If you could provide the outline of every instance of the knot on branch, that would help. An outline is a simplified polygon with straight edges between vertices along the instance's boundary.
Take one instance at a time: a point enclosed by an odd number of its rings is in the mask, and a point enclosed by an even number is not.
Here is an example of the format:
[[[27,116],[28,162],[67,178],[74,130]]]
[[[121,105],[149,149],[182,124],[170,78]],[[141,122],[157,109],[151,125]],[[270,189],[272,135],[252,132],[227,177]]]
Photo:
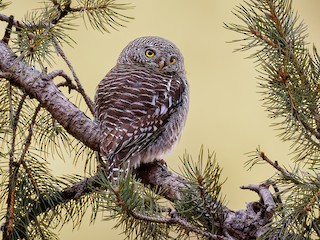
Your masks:
[[[269,189],[269,184],[262,184],[258,185],[254,184],[251,184],[247,186],[242,186],[241,189],[248,189],[256,192],[260,197],[260,202],[251,202],[247,204],[247,209],[229,213],[227,218],[225,222],[225,235],[233,239],[235,236],[237,240],[238,239],[248,239],[255,238],[261,235],[266,231],[267,231],[266,224],[270,222],[275,212],[276,205],[274,201],[273,197]]]

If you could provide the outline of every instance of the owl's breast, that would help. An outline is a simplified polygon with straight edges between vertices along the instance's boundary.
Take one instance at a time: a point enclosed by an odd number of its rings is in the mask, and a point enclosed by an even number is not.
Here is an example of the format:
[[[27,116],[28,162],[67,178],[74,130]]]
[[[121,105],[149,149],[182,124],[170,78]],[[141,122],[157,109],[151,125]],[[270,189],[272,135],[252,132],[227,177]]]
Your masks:
[[[158,103],[157,107],[154,112],[160,119],[162,114],[168,116],[163,118],[162,126],[160,127],[161,131],[159,135],[146,147],[141,151],[136,152],[132,157],[131,163],[132,166],[136,167],[142,163],[151,162],[157,159],[163,159],[169,154],[170,154],[180,140],[186,121],[189,107],[189,89],[185,78],[181,78],[177,80],[172,79],[166,87],[166,91],[164,88],[154,97],[153,101]]]
[[[103,151],[108,154],[112,154],[121,159],[130,159],[130,166],[138,166],[140,163],[153,161],[164,157],[167,153],[171,151],[180,138],[184,125],[185,125],[189,102],[189,92],[186,78],[177,74],[175,75],[170,75],[147,68],[143,68],[135,66],[125,65],[116,67],[110,71],[98,86],[95,99],[96,105],[96,117],[106,138],[103,144]]]

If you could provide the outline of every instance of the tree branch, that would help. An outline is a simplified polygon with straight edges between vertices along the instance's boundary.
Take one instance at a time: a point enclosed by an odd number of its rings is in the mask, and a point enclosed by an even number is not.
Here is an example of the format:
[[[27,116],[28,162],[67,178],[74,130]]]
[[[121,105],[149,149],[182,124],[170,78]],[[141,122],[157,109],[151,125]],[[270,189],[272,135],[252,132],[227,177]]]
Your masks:
[[[151,222],[166,224],[171,225],[179,225],[183,228],[189,232],[190,231],[209,238],[213,240],[226,240],[228,239],[221,236],[216,235],[198,228],[187,221],[187,220],[180,217],[174,214],[172,214],[168,217],[160,217],[148,216],[143,214],[139,212],[136,212],[128,208],[123,201],[121,197],[119,189],[117,187],[113,189],[113,190],[119,205],[120,205],[124,212],[136,219],[144,221]]]
[[[4,72],[8,75],[10,75],[10,83],[20,88],[28,94],[31,98],[35,98],[40,102],[42,107],[49,111],[52,115],[67,131],[69,133],[87,146],[94,150],[98,150],[101,135],[98,125],[90,119],[65,97],[58,89],[53,82],[49,80],[33,67],[29,66],[23,61],[16,57],[6,43],[0,40],[0,71]]]
[[[11,24],[17,27],[20,27],[21,25],[22,24],[18,21],[13,19],[12,17],[12,20],[10,15],[9,17],[5,15],[0,13],[0,21],[9,22],[7,23],[11,22]]]

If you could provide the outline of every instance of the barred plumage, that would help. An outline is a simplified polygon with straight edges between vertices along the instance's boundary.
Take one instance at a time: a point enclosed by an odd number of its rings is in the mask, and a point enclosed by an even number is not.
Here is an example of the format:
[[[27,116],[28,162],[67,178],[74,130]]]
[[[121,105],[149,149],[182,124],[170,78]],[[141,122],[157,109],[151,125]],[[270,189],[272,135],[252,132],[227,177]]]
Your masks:
[[[117,64],[105,77],[98,86],[95,98],[95,117],[99,124],[104,135],[101,142],[100,149],[106,159],[109,172],[113,174],[120,170],[125,170],[123,164],[125,162],[125,168],[136,167],[141,163],[150,162],[156,159],[162,159],[177,143],[181,135],[187,116],[189,97],[187,81],[185,75],[183,58],[179,50],[170,41],[157,37],[143,37],[133,41],[122,51]],[[147,55],[147,51],[152,51],[151,57]]]

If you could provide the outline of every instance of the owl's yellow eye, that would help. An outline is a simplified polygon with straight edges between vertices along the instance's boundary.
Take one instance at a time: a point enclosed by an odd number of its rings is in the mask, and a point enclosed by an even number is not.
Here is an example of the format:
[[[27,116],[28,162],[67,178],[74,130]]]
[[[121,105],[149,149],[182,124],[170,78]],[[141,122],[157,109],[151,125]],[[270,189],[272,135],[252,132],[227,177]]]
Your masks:
[[[176,58],[172,57],[170,59],[170,64],[174,64],[175,63],[175,59]]]
[[[155,54],[155,52],[151,50],[146,50],[145,54],[148,58],[152,58]]]

